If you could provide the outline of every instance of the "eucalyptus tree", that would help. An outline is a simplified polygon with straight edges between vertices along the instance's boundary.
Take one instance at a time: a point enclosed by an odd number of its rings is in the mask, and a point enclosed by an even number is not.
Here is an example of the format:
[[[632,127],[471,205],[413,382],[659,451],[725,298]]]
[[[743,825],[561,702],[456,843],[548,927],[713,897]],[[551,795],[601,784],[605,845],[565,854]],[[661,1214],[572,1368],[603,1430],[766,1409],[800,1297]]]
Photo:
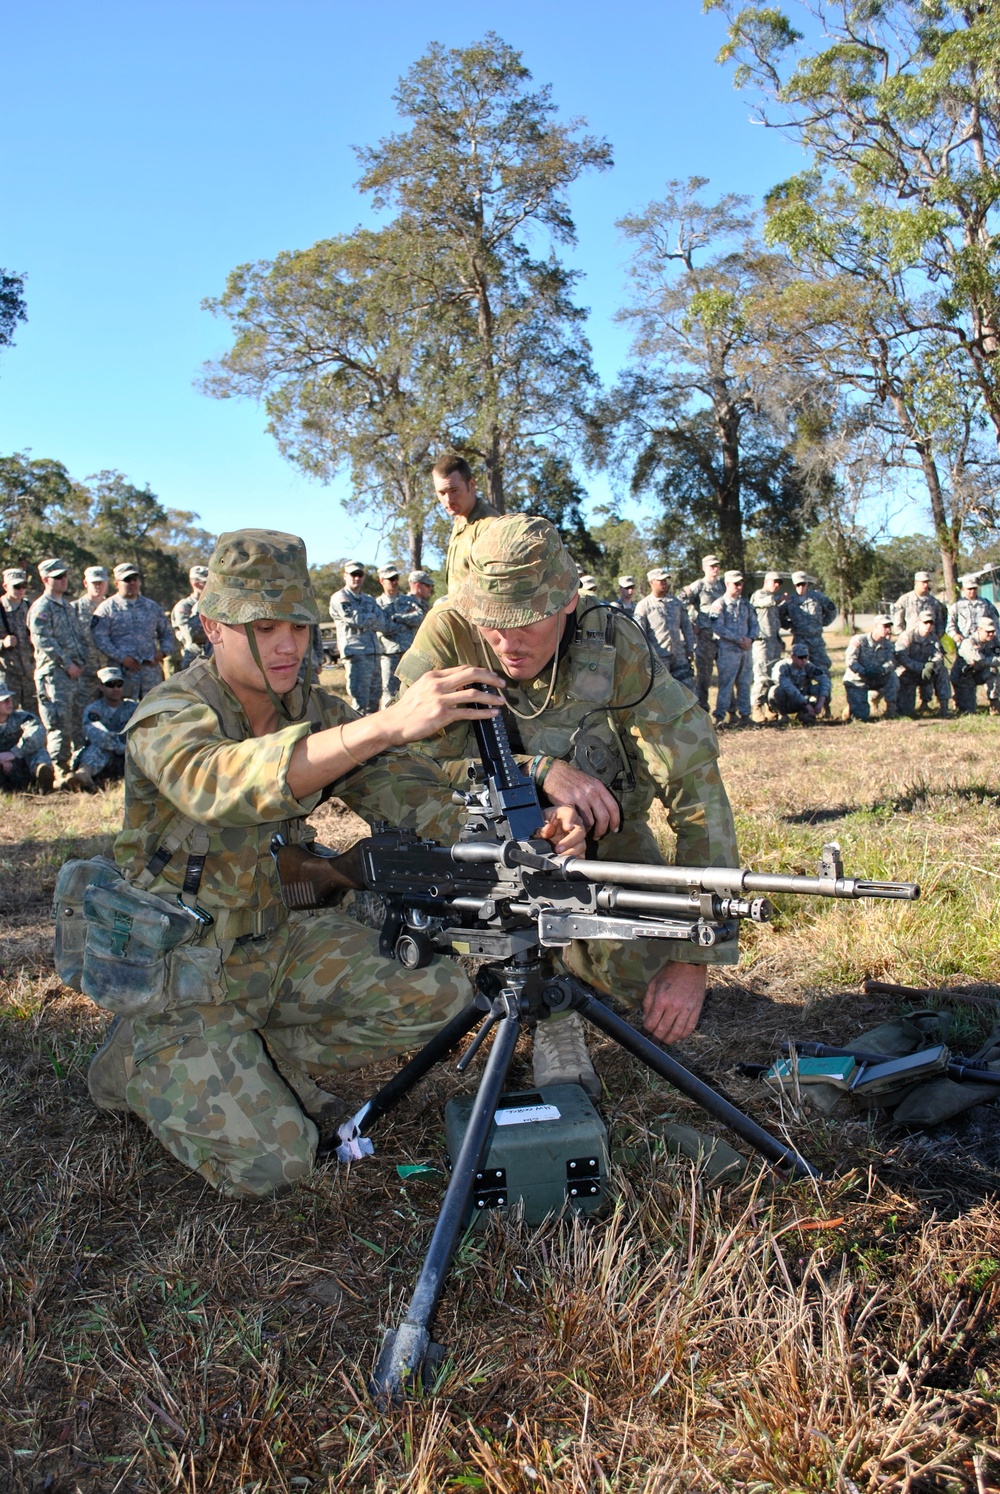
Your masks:
[[[27,321],[27,308],[23,293],[24,289],[24,276],[0,268],[0,347],[12,345],[17,322]]]

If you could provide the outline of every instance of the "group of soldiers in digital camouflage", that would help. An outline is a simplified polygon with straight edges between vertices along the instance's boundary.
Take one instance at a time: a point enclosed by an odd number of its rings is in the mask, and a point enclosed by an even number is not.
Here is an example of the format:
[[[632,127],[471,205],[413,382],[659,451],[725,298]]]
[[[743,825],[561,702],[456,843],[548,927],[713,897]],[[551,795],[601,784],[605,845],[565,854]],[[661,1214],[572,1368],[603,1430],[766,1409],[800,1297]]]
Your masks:
[[[712,662],[738,705],[747,698],[743,658],[762,632],[733,575],[722,578],[710,557],[694,594],[700,626],[668,602],[666,578],[658,572],[637,627],[624,604],[595,602],[555,528],[541,517],[500,515],[478,498],[469,466],[458,456],[437,463],[432,480],[454,521],[444,598],[423,613],[412,640],[389,657],[385,705],[366,714],[314,680],[307,662],[320,616],[301,539],[272,530],[243,530],[220,536],[197,607],[210,653],[143,694],[125,728],[125,820],[113,850],[124,888],[171,911],[190,910],[190,931],[147,972],[140,1013],[112,987],[104,1005],[120,1012],[88,1068],[88,1089],[99,1108],[138,1116],[176,1161],[230,1197],[268,1198],[310,1177],[322,1134],[345,1113],[330,1087],[339,1075],[418,1047],[470,1001],[470,979],[449,957],[412,971],[380,953],[379,934],[338,907],[289,914],[269,845],[276,831],[293,844],[312,840],[309,815],[332,794],[369,823],[386,822],[448,844],[463,824],[456,796],[474,752],[473,719],[502,712],[517,763],[537,785],[543,816],[537,832],[555,852],[655,865],[664,860],[648,819],[655,798],[665,809],[680,865],[738,865],[734,819],[719,769],[717,734],[695,691],[706,691]],[[547,957],[600,991],[639,1009],[646,1031],[665,1044],[685,1039],[699,1022],[709,966],[737,963],[738,934],[707,948],[684,940],[577,941]],[[560,1012],[539,1023],[533,1035],[533,1083],[580,1083],[594,1098],[602,1092],[577,1015]],[[364,628],[356,602],[360,566],[349,565],[342,594],[344,639],[395,635],[385,616],[398,594],[386,587],[379,628]],[[773,673],[766,693],[815,678],[811,649],[793,632],[793,677]],[[798,609],[822,627],[824,598],[797,582]],[[495,705],[484,706],[483,685],[500,692]]]

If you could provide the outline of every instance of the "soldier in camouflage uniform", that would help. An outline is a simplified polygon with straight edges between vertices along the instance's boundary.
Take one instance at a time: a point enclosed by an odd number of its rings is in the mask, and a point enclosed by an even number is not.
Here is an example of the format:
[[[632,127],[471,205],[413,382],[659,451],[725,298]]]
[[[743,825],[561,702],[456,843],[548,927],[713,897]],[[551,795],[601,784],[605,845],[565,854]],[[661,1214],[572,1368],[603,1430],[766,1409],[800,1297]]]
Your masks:
[[[887,616],[875,617],[869,632],[856,635],[849,641],[845,655],[844,685],[848,703],[841,719],[868,721],[871,715],[871,707],[880,697],[885,700],[887,718],[897,716],[898,682],[895,653],[891,636],[891,619]]]
[[[79,749],[73,758],[72,767],[78,786],[90,790],[97,788],[99,782],[122,777],[124,773],[126,744],[125,729],[138,704],[135,700],[123,698],[124,678],[117,666],[108,666],[98,671],[99,698],[89,703],[83,712],[82,723],[84,746]]]
[[[790,660],[779,659],[772,666],[771,684],[767,699],[770,709],[780,717],[795,715],[805,724],[817,719],[824,713],[831,696],[831,682],[825,671],[811,662],[807,646],[801,641],[792,645]]]
[[[655,797],[663,803],[676,838],[676,859],[687,865],[734,865],[737,852],[732,814],[718,768],[718,749],[714,729],[686,689],[656,660],[651,681],[648,649],[612,607],[593,608],[579,592],[578,574],[556,530],[544,519],[520,515],[503,517],[483,529],[471,548],[469,573],[459,590],[430,612],[400,667],[403,708],[430,670],[476,663],[503,674],[512,746],[521,765],[552,802],[574,805],[597,842],[597,857],[662,865],[662,856],[647,817]],[[575,941],[557,961],[600,990],[642,1005],[647,1029],[661,1041],[678,1041],[694,1028],[704,998],[706,965],[736,963],[736,939],[706,949],[675,941]],[[577,1080],[590,1089],[596,1080],[576,1014],[540,1023],[535,1040],[535,1083]],[[419,747],[461,787],[469,758],[478,758],[472,729],[459,723]],[[608,619],[612,621],[613,647],[606,643]]]
[[[935,630],[937,618],[933,609],[927,607],[919,613],[916,624],[902,633],[894,642],[899,685],[897,706],[900,713],[911,717],[915,715],[918,688],[924,697],[925,705],[937,693],[941,716],[948,716],[948,703],[952,695],[952,689],[940,639]]]
[[[73,742],[78,745],[84,741],[82,721],[84,708],[98,693],[98,672],[107,662],[94,642],[91,631],[91,623],[94,611],[106,597],[109,581],[108,571],[104,566],[88,566],[84,572],[84,592],[71,603],[79,619],[81,631],[87,643],[88,655],[86,667],[80,681],[76,696],[72,729]]]
[[[378,711],[381,686],[381,675],[378,630],[382,621],[382,613],[375,599],[363,591],[365,569],[361,561],[347,561],[343,569],[344,586],[330,596],[329,613],[336,625],[339,655],[345,671],[345,683],[353,709],[361,716]]]
[[[751,646],[760,633],[755,611],[743,597],[744,578],[740,572],[732,570],[724,574],[725,593],[707,609],[718,647],[719,684],[714,716],[717,723],[724,723],[728,712],[731,724],[747,725],[751,719]]]
[[[982,621],[987,618],[1000,625],[1000,615],[992,602],[979,597],[979,579],[971,574],[961,578],[962,596],[949,607],[946,632],[958,646],[964,639],[973,637]]]
[[[33,782],[43,794],[50,792],[54,784],[54,769],[46,748],[45,730],[38,718],[27,710],[17,709],[14,694],[8,686],[0,682],[0,792],[9,792],[25,788]]]
[[[383,618],[379,628],[379,637],[381,652],[381,707],[387,707],[396,697],[400,688],[396,672],[399,660],[411,644],[427,610],[413,596],[400,594],[398,569],[391,565],[380,568],[378,573],[384,592],[376,601]]]
[[[180,645],[181,653],[179,668],[183,670],[199,658],[207,657],[210,651],[199,615],[200,598],[208,579],[208,566],[197,564],[189,568],[189,580],[192,589],[189,595],[179,600],[173,607],[170,618],[171,627]]]
[[[957,711],[961,714],[975,714],[977,707],[977,688],[984,685],[991,715],[1000,715],[1000,700],[998,696],[998,677],[1000,673],[1000,642],[998,642],[996,621],[984,615],[972,637],[964,638],[959,645],[950,676],[954,691]]]
[[[175,651],[177,642],[163,609],[152,599],[142,595],[140,574],[135,564],[124,562],[114,567],[113,573],[117,594],[109,597],[95,609],[91,624],[92,639],[104,655],[123,672],[127,696],[140,700],[164,678],[163,659]]]
[[[823,637],[824,628],[831,626],[837,615],[837,605],[816,587],[810,585],[808,573],[796,570],[792,575],[793,591],[782,602],[779,610],[780,626],[792,632],[793,641],[806,643],[811,661],[829,673],[831,664]]]
[[[664,568],[654,568],[646,573],[652,591],[635,605],[634,619],[644,631],[654,650],[674,678],[688,685],[694,678],[693,661],[695,649],[694,630],[686,607],[678,596],[668,595],[670,575]],[[584,576],[581,580],[580,594],[584,596]]]
[[[755,720],[764,721],[764,709],[775,680],[774,667],[782,657],[783,647],[780,635],[780,607],[783,600],[780,573],[772,570],[765,573],[762,587],[753,592],[749,600],[756,614],[758,626],[758,637],[753,641],[751,650],[752,666],[751,705]]]
[[[68,771],[73,741],[72,734],[76,701],[87,660],[87,643],[74,608],[65,598],[68,581],[68,566],[58,558],[48,558],[37,566],[45,591],[29,608],[28,623],[35,659],[35,683],[41,720],[46,729],[48,754],[63,772]]]
[[[300,666],[318,616],[302,541],[291,535],[253,530],[220,536],[199,610],[214,654],[165,682],[137,707],[128,728],[124,827],[115,844],[115,857],[129,879],[172,901],[182,895],[210,915],[192,949],[202,974],[200,991],[181,997],[169,988],[164,1011],[117,1024],[91,1064],[87,1086],[100,1108],[134,1111],[175,1158],[229,1196],[268,1197],[309,1176],[315,1162],[319,1121],[337,1118],[337,1103],[315,1080],[390,1056],[425,1042],[471,997],[468,979],[450,959],[413,971],[379,954],[379,933],[332,909],[288,918],[269,845],[279,830],[291,842],[309,839],[304,821],[332,785],[348,806],[370,820],[389,820],[453,840],[459,824],[448,784],[431,765],[390,749],[481,713],[475,682],[500,683],[485,669],[454,670],[425,682],[401,705],[360,720],[333,692],[296,685]],[[559,851],[582,846],[582,830],[562,814],[543,830]]]
[[[697,681],[696,692],[699,703],[706,712],[709,708],[709,690],[718,652],[718,645],[708,612],[709,607],[725,593],[725,583],[720,577],[720,563],[716,555],[707,555],[702,558],[703,577],[682,589],[680,597],[688,603],[696,637],[695,662]]]
[[[901,595],[893,605],[892,610],[893,625],[898,633],[911,631],[916,628],[921,613],[930,609],[934,622],[934,634],[939,640],[946,634],[948,611],[945,605],[931,593],[931,578],[928,572],[922,570],[914,573],[914,585],[912,590]],[[926,703],[931,696],[922,691]]]
[[[29,607],[25,595],[28,580],[27,573],[16,566],[3,571],[3,592],[0,596],[0,683],[4,682],[12,691],[21,708],[32,714],[38,709],[34,681],[34,656],[27,622]]]
[[[619,575],[617,582],[618,588],[618,595],[613,605],[630,617],[634,617],[635,605],[634,595],[636,587],[636,582],[634,577],[629,574]]]
[[[451,593],[465,576],[469,568],[469,550],[481,526],[499,517],[499,511],[476,493],[476,483],[469,464],[458,454],[450,454],[440,458],[431,471],[436,497],[454,521],[445,561],[445,584],[447,593]]]

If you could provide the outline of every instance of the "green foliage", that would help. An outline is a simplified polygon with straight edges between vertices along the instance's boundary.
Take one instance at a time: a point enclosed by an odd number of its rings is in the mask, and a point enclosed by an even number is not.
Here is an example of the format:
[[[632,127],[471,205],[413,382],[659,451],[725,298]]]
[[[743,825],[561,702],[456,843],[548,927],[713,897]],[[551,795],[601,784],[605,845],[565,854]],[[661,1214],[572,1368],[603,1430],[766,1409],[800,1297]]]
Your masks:
[[[534,454],[534,461],[523,473],[514,491],[508,493],[508,510],[529,513],[548,519],[557,528],[575,560],[587,571],[600,572],[604,557],[599,542],[588,527],[583,511],[588,494],[576,477],[571,464],[565,456],[539,448]]]
[[[23,294],[24,276],[0,268],[0,347],[12,345],[16,323],[27,321],[27,309]]]

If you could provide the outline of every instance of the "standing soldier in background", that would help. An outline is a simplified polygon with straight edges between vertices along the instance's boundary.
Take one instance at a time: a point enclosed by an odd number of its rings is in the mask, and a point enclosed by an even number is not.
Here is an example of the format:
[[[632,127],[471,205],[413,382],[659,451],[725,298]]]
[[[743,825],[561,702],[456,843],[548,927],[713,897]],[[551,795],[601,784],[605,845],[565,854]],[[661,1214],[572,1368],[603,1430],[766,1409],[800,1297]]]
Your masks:
[[[598,582],[595,576],[588,574],[580,575],[580,595],[585,597],[596,598],[598,594]]]
[[[0,680],[0,792],[10,792],[25,788],[33,782],[41,793],[50,793],[54,785],[54,769],[46,747],[46,732],[37,716],[25,709],[17,709],[13,691]]]
[[[997,626],[994,619],[984,615],[972,637],[964,638],[958,646],[957,655],[950,675],[954,690],[958,714],[975,714],[977,707],[977,687],[984,684],[991,715],[1000,715],[1000,686],[997,681],[1000,668],[1000,645],[997,638]]]
[[[435,464],[431,472],[435,494],[445,510],[454,520],[445,563],[445,584],[447,593],[451,593],[468,572],[470,547],[481,525],[500,517],[499,511],[482,498],[477,496],[475,480],[468,462],[457,453],[443,455]]]
[[[894,643],[899,684],[897,705],[900,714],[912,717],[916,711],[917,689],[921,690],[922,704],[927,705],[936,693],[941,716],[945,717],[949,714],[948,703],[952,695],[952,688],[940,638],[935,631],[937,618],[933,609],[927,607],[919,613],[916,623],[901,634]]]
[[[997,610],[991,601],[980,598],[978,594],[979,584],[975,576],[967,575],[961,578],[962,596],[948,608],[946,632],[958,646],[966,639],[974,636],[981,622],[988,618],[996,625],[1000,620]]]
[[[415,598],[400,593],[398,569],[393,564],[379,568],[378,575],[384,592],[375,600],[383,615],[379,628],[379,636],[381,651],[381,705],[384,709],[395,700],[400,686],[395,672],[400,658],[410,645],[425,614],[425,609],[418,605]]]
[[[117,592],[98,605],[91,621],[92,638],[103,654],[123,672],[127,697],[139,700],[164,679],[163,658],[176,650],[177,642],[164,611],[155,601],[142,595],[140,573],[135,563],[124,562],[115,566],[113,572]]]
[[[810,661],[807,645],[799,642],[792,645],[790,660],[779,659],[772,665],[771,684],[767,698],[767,704],[777,717],[786,717],[795,714],[804,725],[814,721],[826,712],[831,696],[831,682],[826,672]]]
[[[6,683],[20,708],[33,714],[38,713],[34,679],[34,655],[28,625],[29,605],[25,597],[28,575],[22,568],[9,568],[3,572],[3,592],[0,596],[0,683]]]
[[[751,647],[759,632],[755,611],[741,594],[745,579],[739,571],[727,571],[724,577],[725,593],[707,609],[718,646],[718,665],[719,685],[714,715],[716,722],[722,726],[728,712],[731,724],[746,724],[751,721],[751,693],[750,689]]]
[[[209,574],[207,565],[195,564],[189,570],[189,580],[192,589],[189,595],[179,600],[172,609],[170,620],[171,626],[180,644],[181,654],[179,668],[183,670],[200,658],[208,657],[210,650],[199,616],[198,605]]]
[[[381,685],[378,632],[383,620],[382,612],[375,599],[363,591],[365,569],[361,561],[349,560],[343,568],[344,586],[330,597],[329,614],[336,624],[338,649],[345,673],[346,688],[353,708],[360,715],[372,714],[378,710]]]
[[[696,640],[695,653],[698,701],[704,710],[709,710],[709,689],[718,651],[718,646],[707,609],[725,593],[725,584],[719,577],[720,561],[713,553],[702,558],[703,577],[682,589],[681,596],[689,605]]]
[[[421,569],[412,571],[408,577],[410,597],[418,603],[424,616],[429,611],[431,604],[431,598],[434,588],[433,580],[427,571]]]
[[[87,663],[76,694],[72,727],[72,736],[75,745],[83,741],[82,719],[84,708],[97,692],[98,672],[105,663],[105,659],[97,648],[92,636],[91,628],[93,613],[107,595],[109,578],[106,567],[94,565],[86,568],[83,577],[84,589],[80,596],[71,603],[78,617],[81,631],[87,644]]]
[[[808,649],[810,660],[829,674],[832,665],[823,638],[823,630],[832,624],[837,614],[837,605],[816,587],[810,586],[807,572],[794,571],[791,578],[795,590],[782,601],[779,611],[781,627],[791,631],[795,642],[805,643]]]
[[[654,568],[646,573],[651,593],[636,603],[633,620],[643,629],[655,652],[665,664],[673,678],[689,685],[694,677],[692,663],[695,649],[694,630],[686,607],[678,596],[668,595],[670,574],[665,568]],[[581,578],[580,594],[584,595],[583,582],[586,578]]]
[[[122,672],[115,666],[108,666],[98,671],[99,697],[88,704],[83,712],[82,727],[84,744],[74,755],[72,766],[77,786],[93,792],[102,780],[124,777],[126,747],[125,728],[137,706],[137,700],[123,698],[124,680]]]
[[[780,635],[781,577],[777,571],[771,570],[765,573],[761,588],[753,592],[749,600],[756,614],[759,635],[752,643],[752,674],[751,699],[753,720],[764,722],[764,710],[775,681],[774,667],[782,657],[783,647]]]
[[[87,645],[76,611],[65,598],[68,581],[68,568],[65,562],[53,557],[40,562],[38,570],[44,586],[44,594],[33,603],[28,613],[28,625],[35,656],[35,678],[40,718],[46,730],[48,755],[64,774],[68,772],[71,754],[73,721],[77,694],[87,661]]]
[[[634,615],[635,605],[634,596],[636,585],[635,578],[629,574],[618,576],[618,596],[613,605],[630,617]]]
[[[934,634],[939,640],[943,637],[947,628],[948,612],[944,604],[930,592],[931,578],[928,572],[920,570],[914,573],[914,585],[912,590],[901,595],[893,605],[892,616],[895,629],[900,633],[911,631],[916,628],[921,613],[930,609],[934,622]],[[928,695],[922,691],[926,703]]]
[[[845,656],[844,685],[848,703],[842,715],[843,720],[859,720],[867,722],[870,718],[872,706],[880,695],[885,701],[887,719],[897,716],[898,684],[895,653],[891,636],[891,619],[884,615],[875,618],[869,632],[855,635],[848,643]]]

